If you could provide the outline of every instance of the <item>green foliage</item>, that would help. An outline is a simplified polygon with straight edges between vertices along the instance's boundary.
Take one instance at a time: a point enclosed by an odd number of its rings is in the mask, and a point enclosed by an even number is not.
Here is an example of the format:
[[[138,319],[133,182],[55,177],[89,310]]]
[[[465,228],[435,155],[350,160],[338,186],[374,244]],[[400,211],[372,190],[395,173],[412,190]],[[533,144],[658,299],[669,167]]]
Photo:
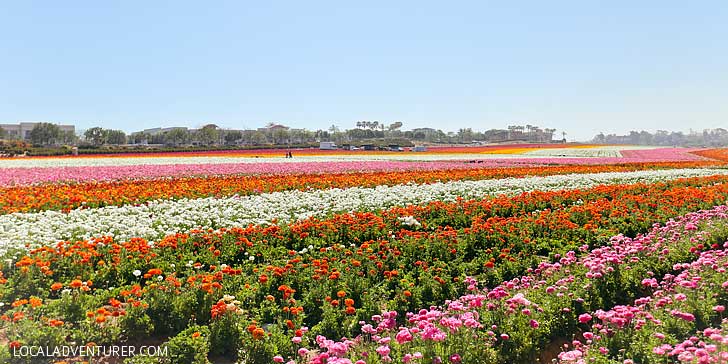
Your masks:
[[[168,359],[169,363],[178,364],[209,364],[208,355],[210,348],[210,331],[207,327],[194,325],[184,330],[171,339],[166,344],[168,351]]]
[[[39,123],[30,131],[29,138],[34,145],[46,145],[53,144],[57,143],[62,136],[61,129],[57,125],[49,123]]]

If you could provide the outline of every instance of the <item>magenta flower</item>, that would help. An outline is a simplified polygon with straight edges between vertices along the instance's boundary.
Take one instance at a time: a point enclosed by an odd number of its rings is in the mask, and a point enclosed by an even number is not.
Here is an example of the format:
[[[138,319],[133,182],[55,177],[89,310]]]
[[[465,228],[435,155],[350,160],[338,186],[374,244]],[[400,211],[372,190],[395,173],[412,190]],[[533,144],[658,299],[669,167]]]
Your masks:
[[[590,314],[586,313],[579,315],[578,320],[581,323],[587,323],[591,321],[592,320],[592,316]]]

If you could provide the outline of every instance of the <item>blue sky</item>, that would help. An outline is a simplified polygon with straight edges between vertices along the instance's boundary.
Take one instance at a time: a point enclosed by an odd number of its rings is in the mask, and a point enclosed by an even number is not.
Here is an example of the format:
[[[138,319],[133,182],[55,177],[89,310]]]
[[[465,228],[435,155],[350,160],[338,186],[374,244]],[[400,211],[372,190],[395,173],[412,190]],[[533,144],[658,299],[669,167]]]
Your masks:
[[[79,129],[97,125],[131,131],[157,126],[198,126],[208,122],[231,128],[254,128],[273,122],[312,129],[327,128],[333,124],[350,129],[358,120],[403,121],[405,129],[427,126],[451,131],[463,126],[483,130],[521,122],[565,130],[569,139],[587,139],[599,132],[625,133],[632,129],[698,130],[728,125],[728,1],[706,1],[419,1],[262,1],[256,2],[234,1],[6,1],[0,5],[0,122],[39,120],[76,124]]]

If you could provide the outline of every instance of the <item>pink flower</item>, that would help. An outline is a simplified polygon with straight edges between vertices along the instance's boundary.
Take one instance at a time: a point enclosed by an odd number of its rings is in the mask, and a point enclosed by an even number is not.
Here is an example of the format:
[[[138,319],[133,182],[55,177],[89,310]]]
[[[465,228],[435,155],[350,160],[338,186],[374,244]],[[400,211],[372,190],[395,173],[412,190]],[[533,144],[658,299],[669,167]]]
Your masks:
[[[579,315],[578,320],[581,323],[587,323],[592,320],[592,316],[590,314],[586,313]]]
[[[409,330],[407,328],[403,328],[396,334],[395,338],[399,345],[412,341],[413,337]]]
[[[388,345],[383,345],[376,348],[376,351],[380,356],[385,357],[383,356],[388,356],[391,350],[390,349]]]
[[[713,310],[717,312],[721,313],[725,310],[725,306],[721,305],[717,305],[713,307]]]
[[[539,327],[539,325],[538,321],[532,319],[532,320],[529,321],[529,325],[533,328],[534,328],[534,329]]]
[[[278,355],[273,357],[273,361],[277,363],[282,363],[284,362],[284,358],[282,356]]]

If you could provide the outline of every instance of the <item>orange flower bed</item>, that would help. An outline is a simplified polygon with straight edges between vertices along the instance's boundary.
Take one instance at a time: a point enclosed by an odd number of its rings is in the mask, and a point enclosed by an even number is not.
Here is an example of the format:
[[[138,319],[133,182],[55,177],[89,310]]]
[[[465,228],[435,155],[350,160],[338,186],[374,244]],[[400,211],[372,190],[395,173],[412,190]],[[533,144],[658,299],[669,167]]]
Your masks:
[[[728,148],[722,149],[711,149],[692,152],[694,154],[704,157],[722,161],[728,161]]]

